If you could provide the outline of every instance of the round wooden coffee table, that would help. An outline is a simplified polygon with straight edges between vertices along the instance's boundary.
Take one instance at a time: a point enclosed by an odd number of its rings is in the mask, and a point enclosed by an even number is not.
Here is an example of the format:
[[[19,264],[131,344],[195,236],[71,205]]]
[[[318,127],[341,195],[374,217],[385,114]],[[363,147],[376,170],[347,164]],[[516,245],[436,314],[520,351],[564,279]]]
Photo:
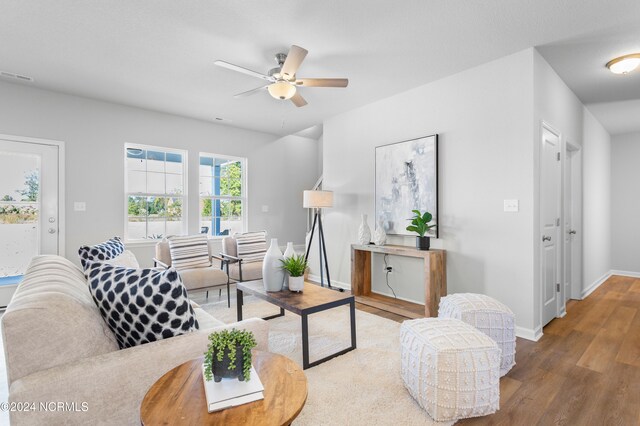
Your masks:
[[[291,360],[281,355],[253,350],[253,364],[264,387],[264,400],[254,402],[216,412],[208,413],[202,374],[203,356],[179,365],[162,376],[148,391],[141,404],[140,415],[142,424],[146,426],[159,425],[211,425],[215,424],[272,425],[288,425],[298,416],[306,401],[307,395],[307,380],[301,368]]]

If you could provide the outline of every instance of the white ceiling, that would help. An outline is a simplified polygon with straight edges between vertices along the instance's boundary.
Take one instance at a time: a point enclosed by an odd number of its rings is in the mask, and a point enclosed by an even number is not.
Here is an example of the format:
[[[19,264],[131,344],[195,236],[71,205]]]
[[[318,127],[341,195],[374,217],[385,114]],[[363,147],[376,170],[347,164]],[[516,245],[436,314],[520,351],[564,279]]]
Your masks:
[[[212,121],[217,117],[229,120],[230,125],[283,135],[294,133],[320,123],[328,117],[529,47],[547,44],[637,22],[640,15],[639,0],[458,0],[352,1],[264,0],[223,1],[150,0],[129,1],[65,0],[0,0],[0,70],[32,76],[38,87]],[[220,59],[263,72],[274,66],[273,54],[287,51],[292,43],[310,50],[299,71],[298,77],[349,77],[349,88],[301,88],[310,105],[297,109],[289,102],[273,100],[266,93],[235,100],[232,95],[260,86],[260,80],[214,66],[214,60]]]
[[[634,24],[622,25],[538,47],[540,53],[581,100],[612,135],[640,131],[640,69],[626,75],[614,75],[605,66],[608,61],[616,57],[632,53],[640,53],[640,14],[636,13]]]

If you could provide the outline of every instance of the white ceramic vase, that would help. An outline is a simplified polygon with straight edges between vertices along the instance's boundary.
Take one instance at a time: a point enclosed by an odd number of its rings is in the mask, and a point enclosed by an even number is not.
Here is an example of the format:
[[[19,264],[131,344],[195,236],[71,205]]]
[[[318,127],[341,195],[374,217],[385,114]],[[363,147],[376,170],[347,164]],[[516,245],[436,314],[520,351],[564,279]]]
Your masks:
[[[367,215],[362,213],[362,220],[358,232],[358,242],[362,245],[368,245],[371,241],[371,231],[367,223]]]
[[[293,243],[288,241],[286,249],[284,253],[284,259],[287,259],[293,257],[296,253],[293,247]],[[289,274],[285,273],[284,283],[283,286],[283,290],[285,290],[289,288]]]
[[[293,247],[293,243],[292,242],[288,242],[284,254],[284,259],[293,257],[296,253]]]
[[[271,244],[264,258],[262,271],[263,273],[263,281],[264,287],[267,292],[274,292],[281,291],[283,286],[285,273],[284,272],[281,261],[284,257],[278,245],[278,242],[276,238],[271,238]]]
[[[304,276],[299,276],[301,277],[289,277],[289,290],[295,292],[300,292],[304,290]]]
[[[387,236],[385,231],[383,225],[382,221],[379,221],[377,225],[375,232],[374,230],[373,241],[375,245],[377,245],[381,246],[385,244],[387,239]]]

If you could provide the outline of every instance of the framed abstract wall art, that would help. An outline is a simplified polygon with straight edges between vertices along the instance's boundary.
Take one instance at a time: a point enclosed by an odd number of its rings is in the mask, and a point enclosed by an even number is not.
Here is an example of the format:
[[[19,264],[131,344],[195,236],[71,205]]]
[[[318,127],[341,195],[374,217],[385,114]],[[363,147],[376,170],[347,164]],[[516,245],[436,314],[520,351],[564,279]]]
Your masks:
[[[433,222],[438,224],[438,134],[428,136],[401,142],[375,147],[375,202],[376,222],[381,223],[388,235],[415,235],[405,229],[409,224],[409,219],[412,215],[412,210],[429,211],[433,216]],[[438,226],[427,235],[438,238]]]

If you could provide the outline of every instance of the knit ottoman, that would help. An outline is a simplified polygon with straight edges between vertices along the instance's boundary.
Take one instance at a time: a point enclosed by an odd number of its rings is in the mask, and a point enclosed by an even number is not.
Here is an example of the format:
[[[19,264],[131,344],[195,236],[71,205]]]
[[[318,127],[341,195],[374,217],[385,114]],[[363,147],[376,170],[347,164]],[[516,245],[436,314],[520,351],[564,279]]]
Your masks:
[[[473,326],[494,340],[502,350],[502,356],[500,370],[500,377],[504,376],[515,364],[516,343],[515,328],[515,317],[512,311],[504,304],[486,295],[467,293],[456,293],[440,299],[438,318],[454,318],[459,319]]]
[[[411,395],[418,403],[435,421],[448,421],[491,414],[499,409],[499,380],[500,350],[495,342],[487,336],[468,324],[456,319],[424,318],[402,322],[400,331],[401,349],[401,375],[405,386]]]

